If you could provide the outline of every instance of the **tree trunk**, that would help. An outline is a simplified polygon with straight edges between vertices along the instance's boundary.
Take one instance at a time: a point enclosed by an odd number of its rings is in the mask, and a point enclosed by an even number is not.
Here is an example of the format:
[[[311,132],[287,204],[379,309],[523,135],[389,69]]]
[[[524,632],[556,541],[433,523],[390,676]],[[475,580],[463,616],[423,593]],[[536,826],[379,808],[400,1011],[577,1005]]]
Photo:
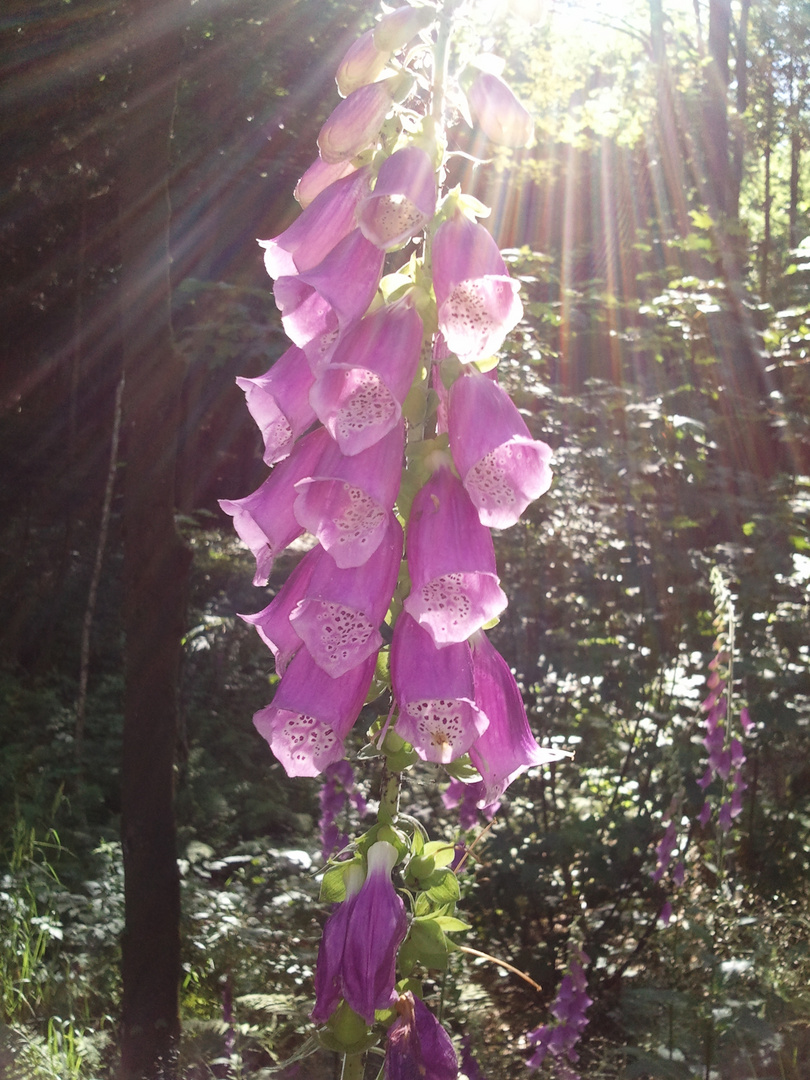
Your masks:
[[[800,240],[798,228],[798,207],[800,196],[800,173],[802,142],[800,130],[794,129],[791,138],[791,160],[789,206],[789,247],[794,250],[798,245]]]
[[[180,29],[171,23],[172,7],[159,0],[130,0],[128,11],[128,54],[131,70],[120,175],[122,320],[125,386],[123,408],[125,478],[124,501],[124,580],[125,688],[122,776],[122,833],[125,879],[125,929],[122,942],[121,1080],[164,1080],[175,1075],[179,1033],[180,901],[173,802],[173,777],[177,724],[179,668],[190,557],[175,528],[175,465],[184,365],[174,346],[171,322],[168,177],[171,129],[182,42]]]

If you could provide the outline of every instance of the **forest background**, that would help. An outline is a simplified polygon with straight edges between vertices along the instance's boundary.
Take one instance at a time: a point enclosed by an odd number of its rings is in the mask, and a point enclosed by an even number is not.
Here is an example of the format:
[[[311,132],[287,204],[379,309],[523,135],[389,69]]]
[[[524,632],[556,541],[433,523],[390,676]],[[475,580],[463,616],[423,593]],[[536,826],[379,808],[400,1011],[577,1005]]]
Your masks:
[[[805,1078],[810,1070],[808,861],[810,857],[810,661],[807,586],[810,576],[810,303],[810,5],[798,1],[558,3],[532,24],[482,6],[483,47],[506,57],[509,80],[536,116],[536,146],[503,152],[461,134],[459,148],[489,163],[462,166],[464,184],[494,209],[488,224],[521,280],[526,317],[507,344],[500,371],[534,433],[555,448],[555,485],[495,546],[510,606],[492,637],[517,674],[538,739],[577,753],[516,785],[461,879],[467,943],[506,959],[545,988],[541,996],[497,965],[463,966],[455,953],[437,977],[450,1031],[467,1034],[486,1077],[521,1075],[526,1033],[547,1015],[572,938],[589,954],[590,1023],[580,1047],[583,1077]],[[291,189],[315,155],[316,132],[335,104],[334,68],[377,9],[356,0],[127,0],[6,0],[0,25],[3,293],[1,472],[0,779],[0,1076],[79,1078],[148,1075],[130,1034],[145,1000],[181,994],[180,1076],[257,1076],[307,1043],[314,957],[325,908],[318,905],[317,785],[286,778],[249,723],[274,681],[265,647],[234,613],[257,610],[249,562],[215,501],[243,496],[264,478],[259,441],[233,378],[260,374],[286,347],[254,238],[276,235],[297,215]],[[728,833],[700,827],[704,689],[718,634],[733,616],[734,706],[749,708],[743,807]],[[685,880],[655,879],[656,849],[673,819]],[[441,813],[442,774],[426,767],[413,782],[413,808]],[[334,1056],[321,1050],[282,1075],[334,1076]],[[286,576],[295,556],[281,561],[269,592]]]

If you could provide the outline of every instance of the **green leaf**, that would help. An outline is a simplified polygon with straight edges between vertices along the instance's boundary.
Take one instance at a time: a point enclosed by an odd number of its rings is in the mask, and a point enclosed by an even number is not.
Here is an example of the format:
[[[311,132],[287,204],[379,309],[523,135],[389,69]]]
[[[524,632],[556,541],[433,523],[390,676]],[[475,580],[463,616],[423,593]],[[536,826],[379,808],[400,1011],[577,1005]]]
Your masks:
[[[448,962],[449,944],[441,927],[436,919],[418,917],[412,922],[408,936],[400,951],[399,957],[402,970],[406,975],[410,974],[414,966],[419,963],[428,968],[445,970]]]

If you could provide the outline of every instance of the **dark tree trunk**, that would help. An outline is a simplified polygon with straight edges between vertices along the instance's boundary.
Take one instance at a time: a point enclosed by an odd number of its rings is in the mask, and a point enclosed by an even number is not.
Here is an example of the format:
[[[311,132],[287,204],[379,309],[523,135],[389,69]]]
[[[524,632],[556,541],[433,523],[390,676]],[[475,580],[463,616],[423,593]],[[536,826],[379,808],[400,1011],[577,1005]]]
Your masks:
[[[171,322],[168,183],[170,139],[182,40],[179,28],[170,22],[174,8],[158,0],[129,0],[127,36],[131,74],[120,172],[123,348],[125,385],[123,412],[125,476],[124,509],[124,571],[125,687],[122,781],[122,833],[125,879],[125,929],[122,944],[121,1080],[155,1080],[174,1076],[179,1032],[180,902],[173,803],[173,779],[177,726],[179,665],[184,621],[189,554],[175,528],[175,464],[184,366],[174,346]]]
[[[794,128],[791,138],[791,161],[789,207],[789,244],[791,249],[795,249],[798,245],[800,240],[798,228],[798,207],[800,196],[800,173],[802,144],[801,133]]]

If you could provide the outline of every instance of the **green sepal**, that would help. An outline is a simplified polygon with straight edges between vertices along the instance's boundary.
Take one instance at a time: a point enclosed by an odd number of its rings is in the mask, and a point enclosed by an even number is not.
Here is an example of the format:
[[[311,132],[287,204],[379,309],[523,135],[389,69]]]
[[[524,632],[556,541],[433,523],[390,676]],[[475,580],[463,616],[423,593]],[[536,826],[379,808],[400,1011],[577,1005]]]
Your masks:
[[[468,755],[465,754],[444,766],[445,770],[451,777],[464,781],[477,781],[481,779],[481,774],[472,764]]]
[[[439,915],[434,920],[439,926],[444,933],[464,931],[469,930],[471,925],[456,917],[449,915]]]
[[[377,1036],[369,1029],[364,1020],[351,1009],[343,1000],[330,1018],[326,1027],[319,1030],[318,1037],[321,1044],[324,1048],[338,1053],[353,1054],[361,1053],[377,1042]]]
[[[358,856],[352,859],[332,866],[325,871],[321,883],[319,895],[320,902],[329,903],[342,902],[346,897],[345,880],[345,874],[348,868],[354,864],[362,865],[362,859]]]

